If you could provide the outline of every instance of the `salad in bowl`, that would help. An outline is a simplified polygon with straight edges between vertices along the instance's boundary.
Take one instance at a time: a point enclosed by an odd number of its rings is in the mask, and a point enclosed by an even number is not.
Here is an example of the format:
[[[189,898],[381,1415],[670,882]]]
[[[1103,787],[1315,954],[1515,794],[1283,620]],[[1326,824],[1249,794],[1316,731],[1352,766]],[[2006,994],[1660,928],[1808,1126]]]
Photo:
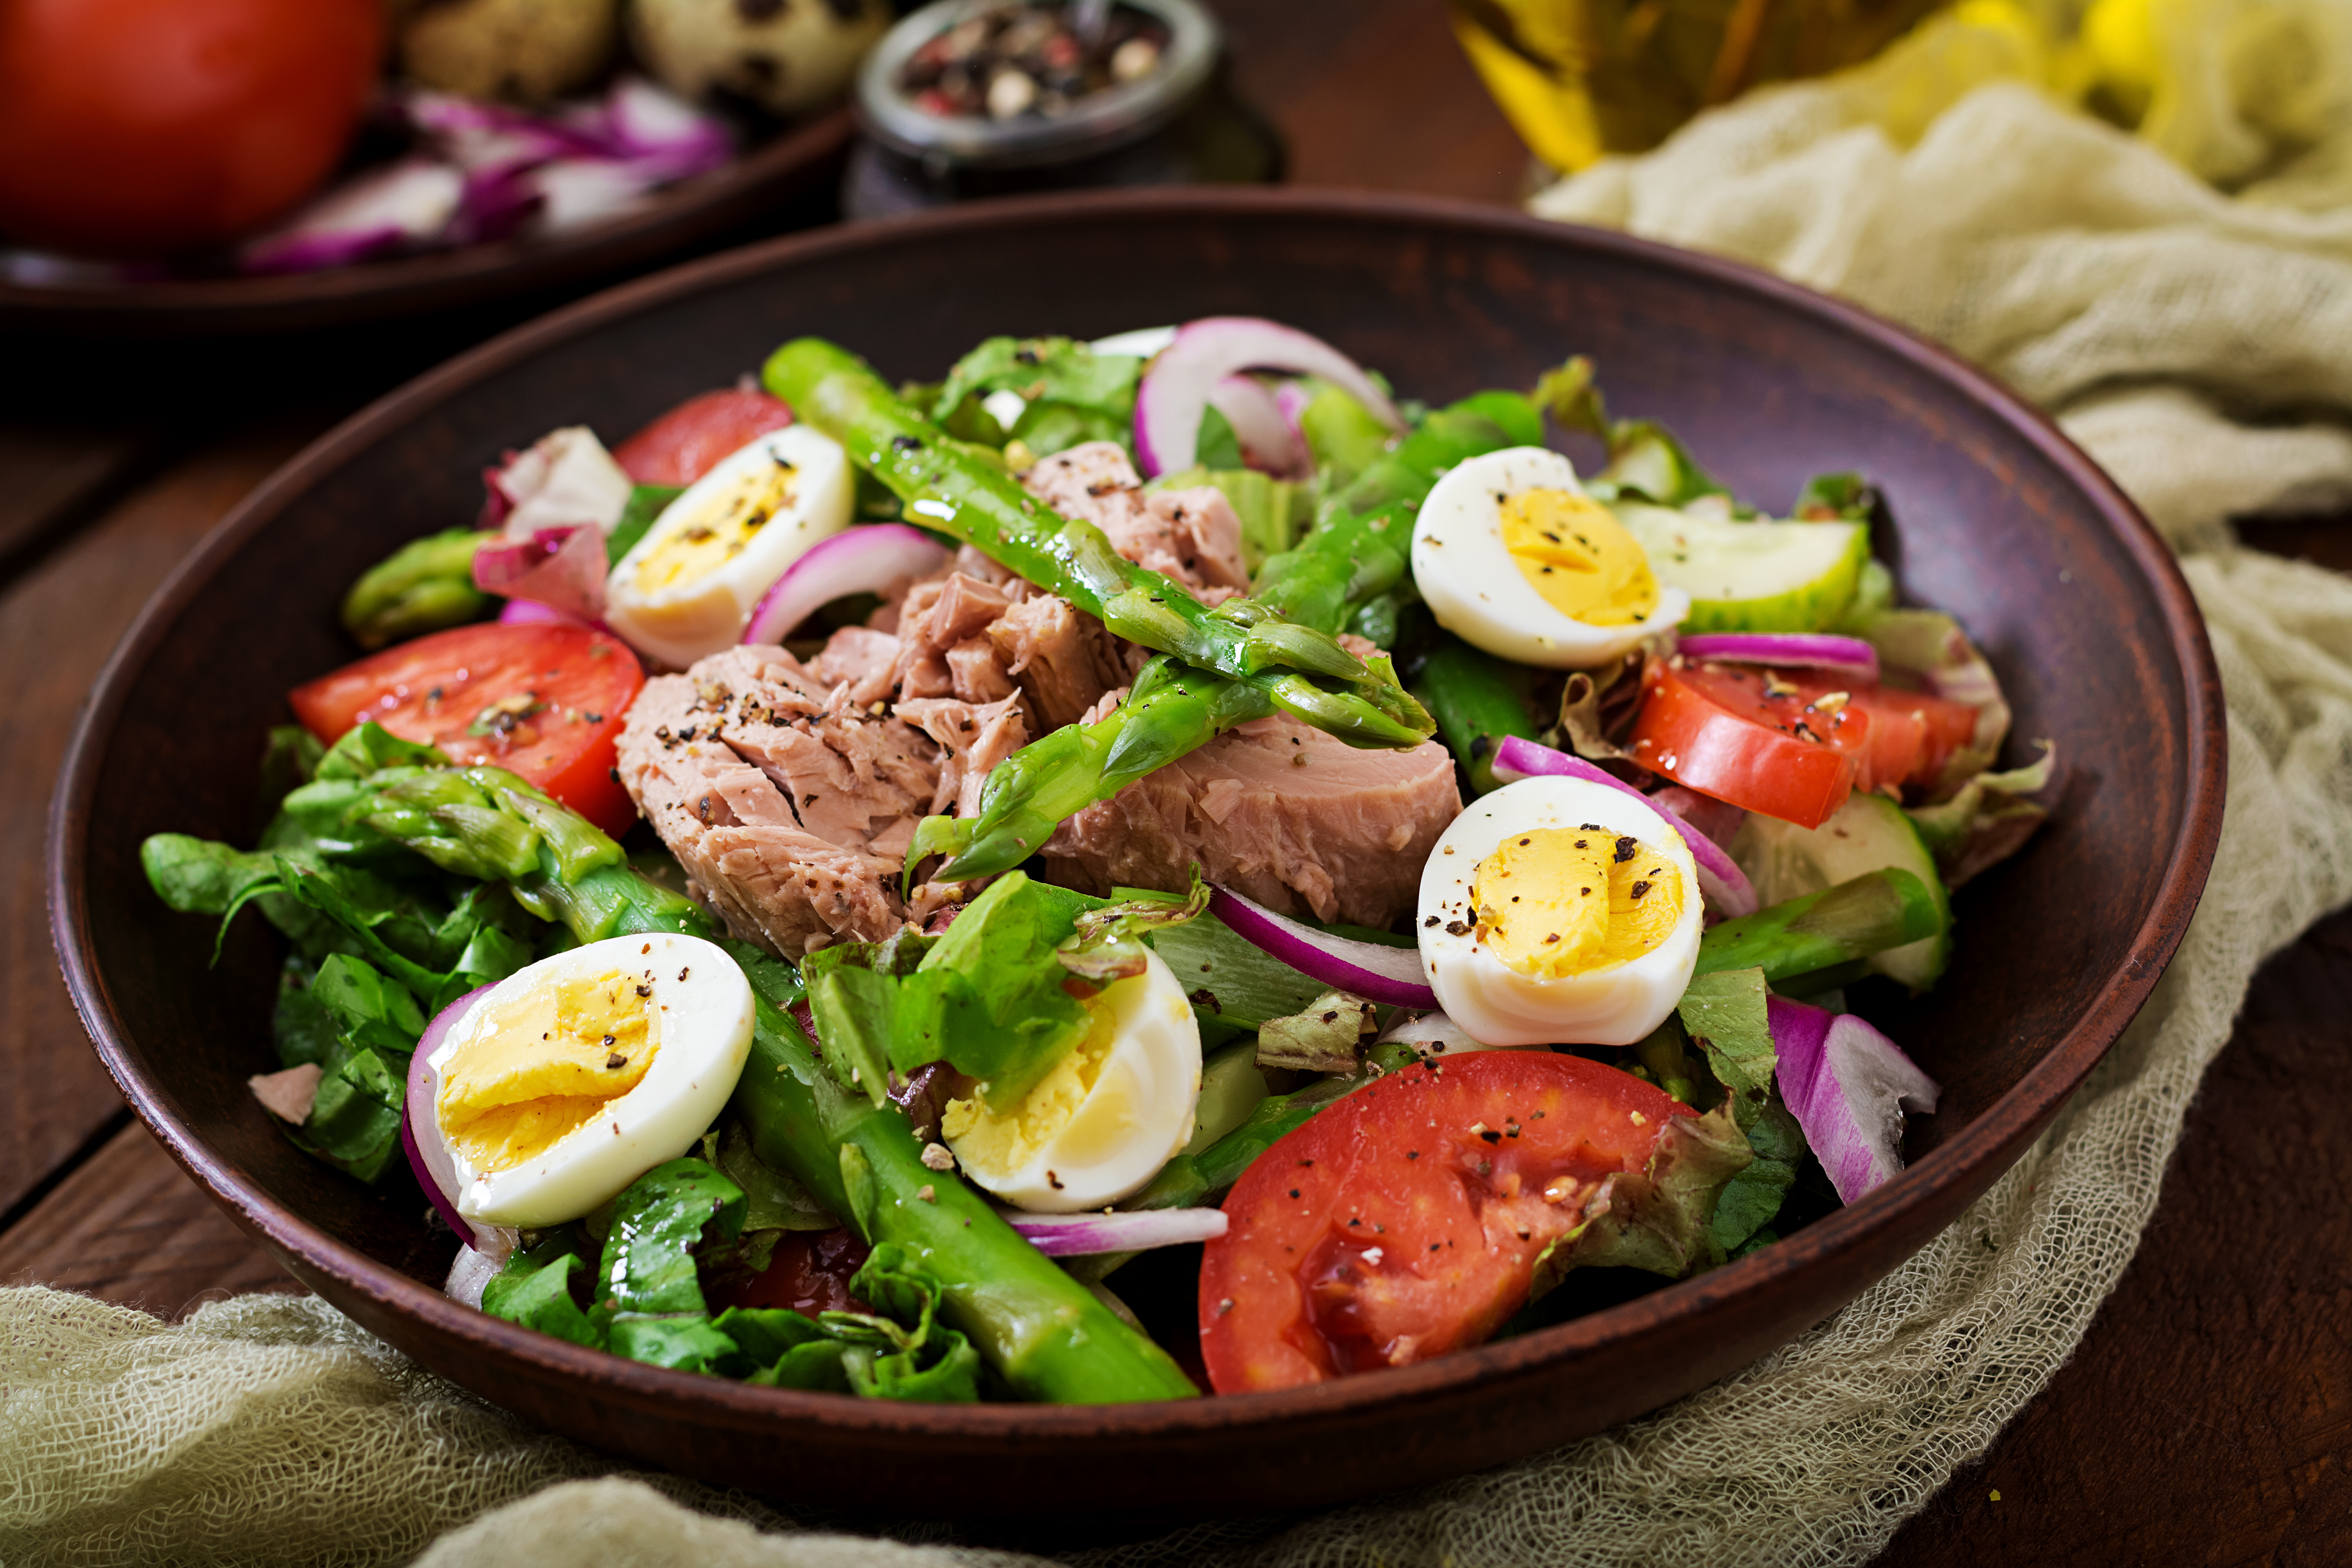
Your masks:
[[[1297,1386],[1432,1359],[1759,1249],[1898,1171],[1905,1114],[1933,1111],[1938,1087],[1864,1016],[1873,996],[1934,986],[1955,941],[1949,893],[2034,831],[2055,755],[1999,772],[2010,716],[1989,664],[1948,615],[1899,605],[1870,544],[1886,504],[1858,474],[1822,475],[1778,519],[1732,498],[1664,428],[1609,416],[1586,362],[1435,407],[1280,322],[1224,316],[1101,340],[990,338],[927,384],[890,385],[839,344],[807,337],[611,447],[583,426],[549,432],[488,470],[479,525],[418,539],[353,584],[342,613],[366,657],[295,688],[263,767],[278,811],[253,849],[164,834],[142,847],[148,880],[171,907],[229,921],[252,903],[288,943],[260,1103],[341,1181],[416,1183],[461,1242],[447,1293],[499,1318],[651,1364],[878,1399],[1118,1403]]]

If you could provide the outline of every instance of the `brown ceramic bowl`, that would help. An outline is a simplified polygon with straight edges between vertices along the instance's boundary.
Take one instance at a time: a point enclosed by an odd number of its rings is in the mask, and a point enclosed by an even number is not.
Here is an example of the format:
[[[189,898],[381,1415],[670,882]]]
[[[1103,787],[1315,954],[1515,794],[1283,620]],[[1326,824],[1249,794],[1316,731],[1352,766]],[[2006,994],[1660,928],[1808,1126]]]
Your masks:
[[[502,337],[388,396],[310,448],[248,499],[158,593],[99,681],[56,794],[50,851],[55,936],[79,1010],[128,1099],[186,1168],[299,1279],[419,1361],[556,1431],[676,1470],[807,1500],[908,1508],[900,1460],[919,1459],[923,1509],[964,1516],[1028,1510],[1039,1477],[1097,1506],[1230,1510],[1321,1502],[1500,1462],[1646,1411],[1744,1363],[1836,1310],[1954,1219],[2038,1134],[2147,997],[2196,904],[2217,839],[2224,781],[2222,702],[2196,609],[2164,548],[2113,484],[2038,414],[1950,356],[1853,309],[1724,262],[1486,208],[1333,195],[1181,191],[1039,200],[799,237],[720,257],[612,291]],[[1538,1332],[1407,1368],[1293,1391],[1121,1408],[906,1405],[751,1387],[633,1364],[486,1318],[437,1293],[453,1247],[404,1182],[373,1193],[309,1161],[275,1132],[243,1080],[268,1066],[273,947],[259,921],[243,921],[213,969],[210,923],[167,912],[142,882],[136,848],[158,830],[245,840],[257,829],[256,757],[289,686],[351,658],[332,609],[351,578],[405,538],[472,517],[484,462],[561,423],[622,432],[691,392],[730,382],[789,336],[819,331],[856,348],[890,376],[930,375],[990,332],[1097,333],[1213,312],[1265,313],[1324,335],[1430,400],[1531,380],[1570,351],[1591,353],[1620,412],[1664,418],[1744,497],[1783,507],[1813,472],[1864,469],[1891,498],[1897,527],[1882,543],[1908,598],[1954,611],[1991,653],[2017,708],[2019,737],[2056,737],[2071,771],[2056,816],[2022,855],[1962,891],[1957,962],[1930,999],[1882,1020],[1948,1089],[1939,1114],[1913,1121],[1909,1170],[1864,1200],[1738,1263]]]
[[[0,281],[0,329],[61,336],[198,337],[303,331],[439,312],[544,290],[580,289],[718,243],[793,198],[835,183],[856,133],[852,110],[845,107],[771,136],[723,167],[655,193],[629,211],[556,235],[521,237],[289,275],[186,279],[122,286],[48,288]]]

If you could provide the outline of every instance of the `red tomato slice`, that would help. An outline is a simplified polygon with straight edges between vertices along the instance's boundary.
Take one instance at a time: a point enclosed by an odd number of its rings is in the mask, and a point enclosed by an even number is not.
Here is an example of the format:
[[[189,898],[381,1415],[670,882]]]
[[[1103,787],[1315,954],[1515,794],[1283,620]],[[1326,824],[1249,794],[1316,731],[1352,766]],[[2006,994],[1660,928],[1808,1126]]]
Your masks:
[[[1203,1361],[1217,1393],[1291,1386],[1428,1358],[1486,1340],[1527,1300],[1538,1255],[1580,1223],[1583,1208],[1610,1173],[1643,1169],[1669,1116],[1696,1114],[1650,1084],[1584,1058],[1517,1050],[1484,1052],[1394,1074],[1346,1097],[1275,1144],[1244,1173],[1223,1205],[1231,1228],[1205,1247],[1199,1303]]]
[[[1661,662],[1644,670],[1644,702],[1634,722],[1629,749],[1641,764],[1695,790],[1752,811],[1814,828],[1833,813],[1855,786],[1857,768],[1868,752],[1873,717],[1850,702],[1832,714],[1811,710],[1804,690],[1774,672],[1727,665]]]
[[[761,391],[730,389],[698,395],[648,424],[614,449],[614,459],[636,484],[684,487],[699,479],[723,458],[764,433],[792,424],[793,416],[787,405]]]
[[[1852,708],[1871,715],[1871,735],[1866,778],[1858,774],[1855,787],[1869,790],[1885,784],[1927,785],[1937,781],[1953,754],[1974,738],[1978,715],[1976,708],[1930,694],[1876,685],[1850,691]]]
[[[533,783],[617,838],[636,820],[634,805],[613,774],[623,717],[645,681],[639,662],[625,643],[581,625],[487,625],[463,626],[399,645],[293,689],[289,700],[299,721],[330,745],[363,720],[373,720],[405,740],[437,744],[454,762],[501,766]]]

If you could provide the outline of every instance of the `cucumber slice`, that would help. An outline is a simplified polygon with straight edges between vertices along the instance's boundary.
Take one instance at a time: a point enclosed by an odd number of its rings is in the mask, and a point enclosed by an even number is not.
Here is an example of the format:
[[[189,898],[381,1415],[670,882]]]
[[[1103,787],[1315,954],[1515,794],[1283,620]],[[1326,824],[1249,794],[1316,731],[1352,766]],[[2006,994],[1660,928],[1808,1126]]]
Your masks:
[[[1690,615],[1681,623],[1683,631],[1822,631],[1837,623],[1853,599],[1868,553],[1868,525],[1860,522],[1738,521],[1633,502],[1618,502],[1611,509],[1644,550],[1658,582],[1685,589],[1692,600]]]
[[[1750,879],[1761,904],[1769,905],[1831,887],[1884,867],[1916,874],[1931,892],[1941,918],[1941,929],[1928,938],[1874,954],[1864,961],[1872,972],[1888,975],[1916,994],[1929,988],[1945,969],[1950,949],[1951,913],[1948,897],[1929,850],[1909,817],[1895,802],[1882,795],[1855,793],[1818,829],[1811,830],[1751,812],[1731,846],[1731,855]]]

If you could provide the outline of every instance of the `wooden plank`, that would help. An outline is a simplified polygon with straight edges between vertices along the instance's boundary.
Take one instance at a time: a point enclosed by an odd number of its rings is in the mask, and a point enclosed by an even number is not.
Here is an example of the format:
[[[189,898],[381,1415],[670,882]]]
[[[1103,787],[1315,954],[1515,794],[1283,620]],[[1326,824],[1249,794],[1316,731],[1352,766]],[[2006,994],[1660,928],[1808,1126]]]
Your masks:
[[[2071,1361],[2006,1432],[1898,1534],[1880,1561],[1910,1568],[1976,1568],[1984,1563],[2285,1564],[2352,1563],[2352,1079],[2342,1071],[2347,1018],[2352,1016],[2352,912],[2326,921],[2258,974],[2236,1032],[2201,1086],[2142,1248]]]
[[[0,1284],[50,1284],[176,1318],[200,1302],[253,1289],[300,1289],[263,1250],[181,1172],[142,1124],[133,1121],[110,1140],[0,1237]]]
[[[1289,183],[1435,194],[1473,200],[1514,202],[1526,185],[1530,156],[1486,93],[1450,30],[1445,7],[1434,0],[1226,0],[1213,6],[1226,28],[1236,87],[1244,98],[1276,125],[1289,145]]]
[[[142,433],[131,430],[79,426],[0,425],[0,562],[19,555],[64,528],[133,475],[149,443]]]
[[[0,1213],[5,1215],[119,1109],[121,1102],[71,1007],[50,944],[44,881],[45,822],[54,777],[75,717],[104,659],[152,591],[217,520],[326,422],[314,416],[253,427],[176,465],[133,494],[0,593],[0,668],[9,671],[9,695],[0,706],[0,752],[10,763],[0,774],[0,973],[9,980],[0,999]]]

